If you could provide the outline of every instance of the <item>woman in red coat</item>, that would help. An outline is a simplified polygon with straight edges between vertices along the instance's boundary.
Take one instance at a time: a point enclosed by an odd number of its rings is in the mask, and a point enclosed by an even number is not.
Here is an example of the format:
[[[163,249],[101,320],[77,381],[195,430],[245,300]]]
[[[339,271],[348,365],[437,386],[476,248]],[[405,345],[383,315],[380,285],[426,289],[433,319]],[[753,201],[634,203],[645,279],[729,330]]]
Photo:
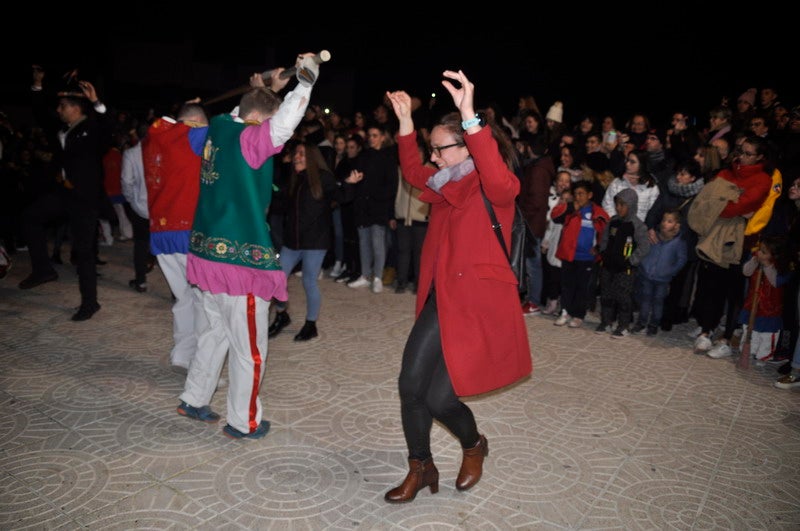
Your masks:
[[[409,94],[401,91],[386,93],[399,120],[398,147],[403,178],[423,192],[419,199],[431,203],[429,226],[422,252],[416,307],[416,319],[404,350],[399,381],[402,423],[409,454],[409,472],[402,484],[386,493],[385,500],[394,503],[413,501],[418,491],[429,486],[432,493],[438,492],[438,475],[430,449],[430,431],[435,418],[460,440],[464,456],[456,482],[457,490],[467,490],[479,481],[488,447],[486,437],[479,433],[472,412],[458,397],[484,393],[515,382],[531,374],[531,357],[526,328],[519,306],[517,283],[504,251],[498,243],[480,192],[482,187],[503,227],[506,247],[510,249],[510,231],[520,182],[506,163],[514,154],[506,136],[499,147],[490,127],[482,127],[473,107],[474,86],[461,71],[444,71],[442,84],[449,91],[459,112],[443,117],[430,133],[431,160],[437,168],[423,165],[417,147]],[[509,155],[505,161],[500,149]],[[450,80],[460,83],[458,89]]]

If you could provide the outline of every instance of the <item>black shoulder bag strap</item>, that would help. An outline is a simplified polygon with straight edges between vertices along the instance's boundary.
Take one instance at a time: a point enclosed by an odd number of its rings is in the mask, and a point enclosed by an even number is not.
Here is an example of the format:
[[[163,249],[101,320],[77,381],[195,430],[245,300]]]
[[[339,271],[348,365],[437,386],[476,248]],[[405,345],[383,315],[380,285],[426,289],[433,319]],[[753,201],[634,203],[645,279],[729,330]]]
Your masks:
[[[491,203],[486,196],[481,185],[480,188],[481,194],[492,224],[492,227],[505,254],[510,263],[511,259],[507,248],[504,239],[501,228],[503,227],[498,221]]]

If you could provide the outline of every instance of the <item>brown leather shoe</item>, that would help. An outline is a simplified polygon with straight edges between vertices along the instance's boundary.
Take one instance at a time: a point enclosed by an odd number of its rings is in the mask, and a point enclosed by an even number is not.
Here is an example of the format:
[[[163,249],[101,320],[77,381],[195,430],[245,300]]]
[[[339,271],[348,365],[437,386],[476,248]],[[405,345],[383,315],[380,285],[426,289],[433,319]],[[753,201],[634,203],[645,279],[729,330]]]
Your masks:
[[[405,479],[402,484],[386,493],[384,497],[386,502],[393,503],[403,503],[412,501],[415,499],[417,492],[429,486],[432,495],[438,492],[438,487],[439,473],[433,462],[432,457],[425,460],[413,459],[408,459],[409,467],[409,471]]]
[[[456,482],[456,488],[461,491],[466,490],[474,486],[481,479],[484,459],[488,454],[488,444],[487,440],[483,435],[479,435],[479,439],[475,446],[471,448],[463,450],[463,460]]]

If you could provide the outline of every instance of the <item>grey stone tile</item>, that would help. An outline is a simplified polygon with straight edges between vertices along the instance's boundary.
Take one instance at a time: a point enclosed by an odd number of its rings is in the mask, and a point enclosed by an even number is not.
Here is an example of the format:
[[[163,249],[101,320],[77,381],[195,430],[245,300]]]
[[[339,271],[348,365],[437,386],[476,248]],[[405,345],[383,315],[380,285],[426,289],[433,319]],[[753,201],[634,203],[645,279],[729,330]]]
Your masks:
[[[0,392],[0,408],[5,413],[0,419],[0,449],[8,450],[21,446],[32,445],[57,434],[63,434],[67,432],[66,428],[37,410],[32,402],[11,396],[4,392]]]
[[[400,362],[414,313],[414,297],[352,289],[324,278],[320,283],[324,299],[317,341],[295,343],[292,338],[304,321],[305,304],[300,278],[289,278],[291,326],[271,342],[261,398],[272,429],[263,440],[234,441],[222,436],[227,390],[218,390],[210,405],[224,417],[214,426],[179,417],[175,410],[184,380],[168,368],[172,334],[170,291],[158,269],[148,276],[149,292],[139,295],[126,286],[131,273],[130,245],[117,244],[102,253],[109,258],[99,285],[102,310],[86,323],[69,321],[78,293],[73,268],[62,268],[60,281],[31,290],[8,289],[24,277],[26,266],[22,257],[0,287],[0,319],[12,325],[0,327],[0,402],[7,410],[0,427],[0,528],[121,529],[582,529],[796,529],[800,522],[800,424],[800,393],[774,390],[775,366],[737,370],[732,359],[718,360],[692,354],[688,323],[653,338],[637,335],[621,341],[593,333],[593,319],[576,331],[553,326],[551,317],[526,318],[534,368],[532,376],[502,390],[465,398],[490,446],[481,482],[466,493],[453,487],[463,454],[457,440],[437,422],[431,430],[431,447],[440,476],[439,493],[421,490],[412,504],[388,505],[382,495],[405,479],[408,468],[397,387]]]
[[[93,512],[81,515],[78,519],[82,527],[99,530],[160,529],[188,530],[193,529],[216,529],[209,522],[215,517],[214,512],[181,493],[164,485],[155,484]]]
[[[19,503],[19,509],[24,509],[31,503],[42,507],[42,516],[49,514],[47,504],[57,509],[53,514],[54,520],[61,520],[62,515],[75,520],[86,514],[116,502],[154,483],[152,478],[74,432],[66,432],[35,443],[9,450],[0,461],[0,469],[5,471],[4,478],[13,477],[17,484],[14,489],[23,495],[27,492],[32,493],[31,500]],[[8,510],[12,513],[19,510],[15,502]]]

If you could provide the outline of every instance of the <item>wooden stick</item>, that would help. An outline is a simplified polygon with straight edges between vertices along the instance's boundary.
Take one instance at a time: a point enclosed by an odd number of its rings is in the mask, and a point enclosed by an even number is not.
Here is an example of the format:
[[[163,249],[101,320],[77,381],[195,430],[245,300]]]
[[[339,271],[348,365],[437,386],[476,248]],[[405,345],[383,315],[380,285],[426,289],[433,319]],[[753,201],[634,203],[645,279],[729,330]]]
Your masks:
[[[237,96],[241,95],[253,88],[248,84],[227,91],[202,103],[205,105],[209,105]],[[296,67],[291,67],[284,70],[279,76],[284,79],[303,74],[303,71],[307,71],[312,78],[308,82],[312,84],[315,80],[313,75],[307,69],[303,69],[299,75]],[[316,64],[321,64],[330,60],[332,56],[328,50],[323,50],[311,58]],[[262,78],[266,81],[271,77],[273,70],[268,70],[261,73]]]
[[[748,327],[740,349],[740,356],[737,365],[743,369],[748,369],[750,365],[750,345],[752,333],[758,307],[759,297],[758,297],[763,268],[759,264],[756,276],[753,297],[753,301],[748,321]]]

